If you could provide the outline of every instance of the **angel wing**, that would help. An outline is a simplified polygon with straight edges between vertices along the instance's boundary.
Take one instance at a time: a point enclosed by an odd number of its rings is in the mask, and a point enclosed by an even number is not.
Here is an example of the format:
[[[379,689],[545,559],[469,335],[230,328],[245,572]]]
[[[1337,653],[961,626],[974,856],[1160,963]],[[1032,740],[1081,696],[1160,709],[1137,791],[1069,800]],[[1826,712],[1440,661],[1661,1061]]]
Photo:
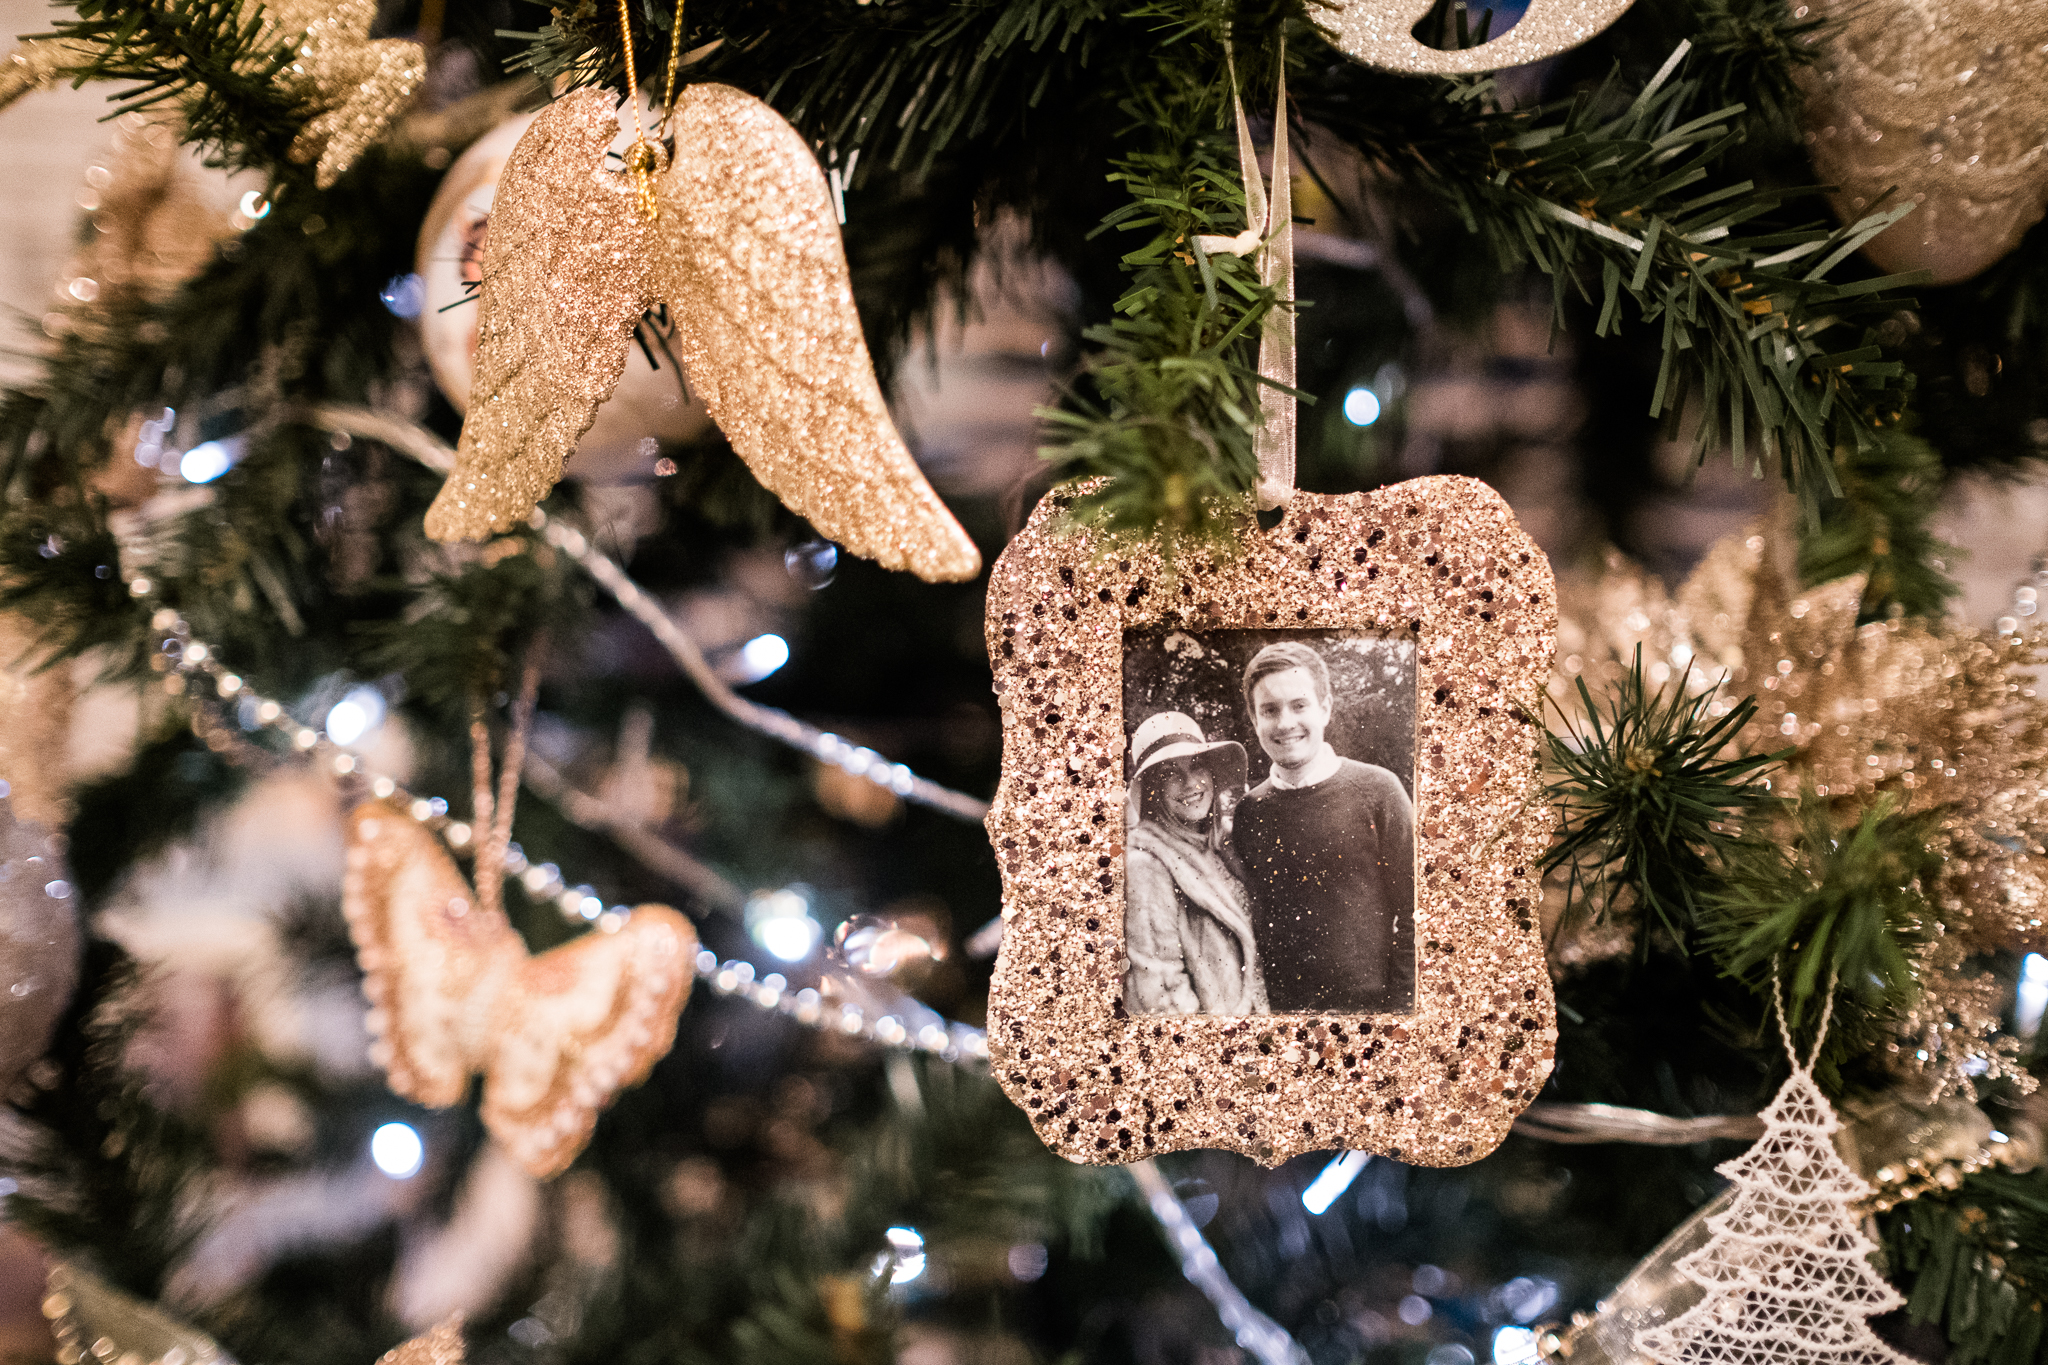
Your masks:
[[[496,195],[484,250],[475,379],[453,471],[426,515],[427,534],[441,541],[481,539],[522,522],[562,475],[564,463],[623,373],[633,328],[653,300],[648,291],[648,234],[625,176],[605,170],[605,152],[618,132],[612,94],[589,88],[556,102],[537,117],[506,163]]]
[[[503,914],[484,910],[435,836],[403,810],[387,802],[370,802],[349,817],[343,906],[365,975],[373,1059],[384,1068],[394,1091],[436,1108],[460,1102],[474,1073],[485,1073],[482,1116],[488,1130],[531,1174],[544,1179],[566,1168],[589,1139],[599,1113],[622,1089],[639,1082],[673,1043],[676,1021],[690,990],[696,937],[687,920],[666,906],[640,906],[616,933],[596,932],[532,957]]]
[[[656,287],[677,319],[685,366],[716,423],[762,483],[827,536],[884,565],[943,582],[970,578],[980,570],[978,551],[924,479],[892,423],[862,334],[840,236],[823,174],[800,134],[764,102],[727,85],[692,84],[679,99],[674,122],[676,157],[657,189],[662,216],[655,225]]]

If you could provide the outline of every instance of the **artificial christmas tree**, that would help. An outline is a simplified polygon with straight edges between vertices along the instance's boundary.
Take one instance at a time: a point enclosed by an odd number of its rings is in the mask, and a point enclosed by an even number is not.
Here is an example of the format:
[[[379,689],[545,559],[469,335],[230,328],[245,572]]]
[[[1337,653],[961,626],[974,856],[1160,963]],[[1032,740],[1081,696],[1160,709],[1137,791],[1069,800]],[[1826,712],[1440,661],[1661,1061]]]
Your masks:
[[[1842,1204],[1744,1196],[1826,1237],[1746,1245],[1730,1222],[1700,1274],[1772,1273],[1755,1296],[1879,1355],[2040,1365],[2047,1267],[2039,1100],[2044,753],[2033,579],[1990,585],[2003,620],[1940,619],[1974,568],[1941,542],[2006,532],[2022,565],[2048,533],[1936,518],[1969,469],[2024,476],[2048,444],[2039,227],[1966,282],[1882,273],[1907,203],[1829,211],[1805,144],[1801,89],[1840,31],[1776,0],[1656,0],[1504,10],[1243,0],[747,0],[260,5],[255,0],[74,0],[13,24],[27,42],[0,81],[0,153],[52,81],[113,95],[126,144],[58,180],[20,172],[11,206],[61,220],[83,244],[22,296],[38,353],[0,411],[0,770],[62,882],[0,849],[15,963],[0,1028],[24,1066],[5,1098],[2,1272],[42,1284],[65,1348],[107,1358],[206,1348],[253,1365],[363,1365],[455,1318],[470,1361],[1280,1361],[1428,1365],[1618,1359],[1700,1285],[1653,1247],[1718,1195],[1715,1169],[1786,1076],[1766,1024],[1774,963],[1797,1036],[1831,1016],[1764,1148],[1840,1175],[1809,1121],[1839,1104],[1886,1261],[1864,1260]],[[1218,1053],[1168,1074],[1172,1021],[1124,1019],[1123,868],[1153,775],[1184,760],[1186,816],[1229,907],[1238,811],[1370,765],[1383,813],[1411,804],[1426,913],[1371,941],[1460,1013],[1250,1014],[1190,1022]],[[1228,580],[1244,632],[1347,622],[1329,697],[1298,662],[1289,696],[1330,738],[1276,784],[1293,740],[1259,717],[1203,585]],[[1193,700],[1203,752],[1243,749],[1246,769],[1131,751],[1157,696],[1080,669],[1126,649],[1223,681]],[[428,534],[460,448],[473,471],[538,451],[476,543]],[[1054,1023],[1048,1064],[991,989],[999,972],[1046,992],[1083,982],[1108,1046]],[[1174,1151],[1104,1172],[1047,1151],[1045,1110],[1085,1157],[1187,1125],[1177,1099],[1252,1152]],[[1394,487],[1430,474],[1485,480],[1489,550]],[[1405,64],[1483,70],[1505,50],[1551,55],[1496,75],[1394,75],[1346,55],[1361,20]],[[1316,1150],[1366,1105],[1402,1155]],[[1013,543],[1033,590],[990,618],[988,566]],[[1933,106],[2030,136],[1993,85]],[[1055,864],[1072,885],[1004,921],[1002,892]],[[603,364],[558,341],[563,302],[601,320]],[[518,138],[572,122],[583,160],[515,155]],[[742,109],[772,159],[737,153],[702,109]],[[1691,1318],[1680,1351],[1730,1325]]]

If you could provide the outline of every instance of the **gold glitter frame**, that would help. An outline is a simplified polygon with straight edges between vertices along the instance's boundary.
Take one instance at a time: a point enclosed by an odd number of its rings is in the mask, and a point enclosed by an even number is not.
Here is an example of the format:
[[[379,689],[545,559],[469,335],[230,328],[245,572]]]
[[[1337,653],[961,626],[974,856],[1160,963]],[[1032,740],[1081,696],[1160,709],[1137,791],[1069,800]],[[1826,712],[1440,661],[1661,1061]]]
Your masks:
[[[1434,476],[1355,496],[1295,495],[1274,530],[1248,530],[1249,552],[1238,563],[1184,563],[1170,573],[1154,553],[1055,528],[1068,496],[1049,495],[993,569],[986,630],[1003,717],[1003,775],[986,823],[1003,876],[1005,932],[990,999],[988,1033],[993,1073],[1053,1151],[1078,1162],[1112,1165],[1184,1148],[1225,1147],[1273,1166],[1304,1151],[1335,1148],[1376,1152],[1416,1165],[1462,1165],[1492,1151],[1550,1073],[1556,1040],[1554,999],[1534,910],[1539,895],[1535,867],[1554,826],[1537,770],[1542,698],[1556,636],[1555,586],[1549,563],[1496,492],[1474,479]],[[1303,628],[1416,636],[1416,1002],[1405,1014],[1129,1015],[1123,1003],[1124,631]]]

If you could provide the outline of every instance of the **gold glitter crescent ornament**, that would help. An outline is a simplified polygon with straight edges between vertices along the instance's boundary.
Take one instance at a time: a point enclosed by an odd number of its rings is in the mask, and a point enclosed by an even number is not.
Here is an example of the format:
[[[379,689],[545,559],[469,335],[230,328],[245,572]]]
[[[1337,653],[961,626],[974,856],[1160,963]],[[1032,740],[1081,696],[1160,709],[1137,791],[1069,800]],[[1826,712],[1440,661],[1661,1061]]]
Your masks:
[[[1463,1165],[1493,1150],[1550,1074],[1557,1035],[1554,1000],[1535,917],[1536,865],[1554,827],[1537,768],[1542,690],[1556,639],[1551,566],[1496,493],[1477,480],[1438,476],[1348,497],[1294,493],[1275,530],[1249,529],[1242,562],[1163,565],[1155,549],[1111,543],[1062,525],[1068,490],[1047,497],[995,566],[986,630],[1004,722],[1002,779],[986,823],[1003,877],[1005,929],[988,1011],[992,1071],[1052,1150],[1074,1161],[1117,1164],[1183,1148],[1226,1147],[1272,1165],[1317,1148],[1368,1151],[1423,1165]]]
[[[1886,271],[1930,270],[1937,285],[1969,279],[2009,253],[2048,208],[2048,7],[2035,0],[1910,0],[1874,5],[1859,0],[1807,0],[1799,12],[1829,21],[1811,40],[1819,61],[1797,74],[1807,97],[1802,122],[1815,169],[1831,185],[1835,209],[1845,223],[1867,215],[1887,189],[1919,206],[1867,244],[1863,251]]]
[[[673,1043],[676,1021],[691,988],[697,938],[687,919],[665,906],[641,906],[622,920],[532,957],[502,912],[482,905],[434,834],[404,811],[387,802],[368,802],[349,817],[343,907],[365,976],[373,1059],[384,1069],[394,1092],[434,1108],[461,1102],[475,1073],[485,1075],[481,1116],[491,1135],[532,1175],[545,1179],[567,1168],[590,1138],[599,1112],[623,1089],[638,1084]]]
[[[1316,17],[1332,31],[1337,48],[1364,64],[1393,71],[1423,74],[1468,74],[1531,63],[1585,43],[1615,22],[1633,0],[1533,0],[1521,18],[1502,35],[1468,49],[1438,50],[1415,39],[1411,30],[1433,9],[1435,0],[1340,0],[1330,11],[1318,11]]]
[[[92,61],[98,51],[92,45],[68,40],[43,39],[18,44],[0,63],[0,109],[4,109],[31,91],[53,88],[57,82]]]
[[[454,471],[427,515],[427,534],[441,540],[478,539],[522,522],[562,475],[564,462],[623,372],[633,327],[649,306],[668,304],[684,366],[713,418],[761,482],[826,536],[884,565],[938,581],[969,579],[980,570],[979,553],[918,470],[889,417],[855,311],[848,271],[823,173],[802,137],[768,105],[730,86],[697,83],[680,93],[673,120],[675,162],[650,167],[654,217],[644,215],[633,174],[605,169],[606,152],[620,131],[615,96],[593,88],[562,98],[534,121],[503,170],[484,253],[475,377]]]

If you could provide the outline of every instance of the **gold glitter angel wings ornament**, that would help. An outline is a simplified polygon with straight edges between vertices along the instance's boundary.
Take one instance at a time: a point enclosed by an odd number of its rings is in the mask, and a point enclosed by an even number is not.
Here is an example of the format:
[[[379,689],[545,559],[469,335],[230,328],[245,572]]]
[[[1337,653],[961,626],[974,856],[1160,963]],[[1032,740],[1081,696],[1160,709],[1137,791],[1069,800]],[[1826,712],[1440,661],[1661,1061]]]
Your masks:
[[[1633,0],[1533,0],[1523,17],[1499,37],[1466,49],[1437,50],[1415,39],[1411,30],[1432,10],[1435,0],[1340,0],[1330,13],[1317,15],[1333,32],[1337,48],[1360,62],[1388,70],[1424,74],[1467,74],[1516,66],[1552,56],[1588,41],[1613,23],[1629,8]]]
[[[537,118],[504,168],[484,254],[475,381],[454,470],[426,517],[427,534],[441,540],[477,539],[519,524],[562,475],[564,462],[623,372],[634,327],[646,309],[667,302],[686,370],[715,421],[762,483],[829,538],[882,564],[937,581],[964,580],[979,572],[979,553],[920,473],[890,419],[855,312],[848,270],[823,175],[803,138],[768,105],[730,86],[696,83],[672,102],[674,160],[644,136],[627,150],[641,172],[605,169],[622,118],[612,93],[587,89],[560,100]]]

